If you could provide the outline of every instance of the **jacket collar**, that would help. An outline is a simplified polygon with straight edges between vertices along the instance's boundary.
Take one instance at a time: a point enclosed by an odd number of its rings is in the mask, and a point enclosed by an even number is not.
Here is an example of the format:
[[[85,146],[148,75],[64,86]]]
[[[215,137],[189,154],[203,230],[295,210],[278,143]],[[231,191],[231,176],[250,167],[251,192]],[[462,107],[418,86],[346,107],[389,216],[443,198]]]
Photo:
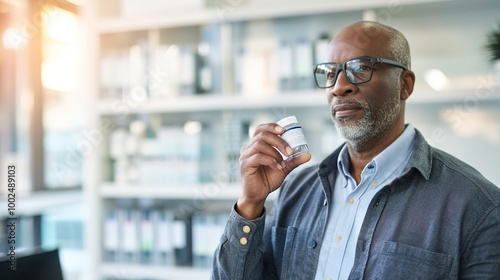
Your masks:
[[[414,168],[420,172],[423,177],[427,180],[429,180],[432,164],[432,148],[427,142],[421,133],[417,129],[416,131],[415,142],[413,151],[407,166],[403,172],[403,174],[407,174],[409,172]]]

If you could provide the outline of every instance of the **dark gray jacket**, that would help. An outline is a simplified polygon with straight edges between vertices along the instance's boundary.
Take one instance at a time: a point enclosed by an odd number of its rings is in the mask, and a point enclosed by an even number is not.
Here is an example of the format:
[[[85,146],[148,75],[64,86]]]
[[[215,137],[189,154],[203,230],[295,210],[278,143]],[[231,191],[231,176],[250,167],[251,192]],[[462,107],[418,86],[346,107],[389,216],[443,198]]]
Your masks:
[[[500,189],[484,178],[478,171],[447,153],[431,147],[417,130],[414,149],[407,167],[402,176],[383,188],[373,199],[369,207],[360,232],[356,250],[355,262],[349,279],[500,279]],[[320,164],[289,175],[283,184],[278,198],[271,213],[252,221],[245,220],[232,210],[221,242],[215,253],[212,279],[287,279],[314,279],[324,232],[329,213],[326,204],[331,203],[340,147]]]

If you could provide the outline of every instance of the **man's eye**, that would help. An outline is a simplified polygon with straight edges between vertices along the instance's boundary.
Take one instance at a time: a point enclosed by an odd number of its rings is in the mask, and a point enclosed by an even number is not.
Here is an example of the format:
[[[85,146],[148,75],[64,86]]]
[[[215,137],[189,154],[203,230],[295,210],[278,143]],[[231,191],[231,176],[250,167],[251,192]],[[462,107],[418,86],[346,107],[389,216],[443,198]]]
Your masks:
[[[326,72],[327,79],[329,79],[330,80],[335,78],[335,72],[328,72],[327,74]]]
[[[361,72],[370,71],[371,69],[371,67],[367,65],[357,65],[359,66],[353,69],[354,71],[359,73]]]

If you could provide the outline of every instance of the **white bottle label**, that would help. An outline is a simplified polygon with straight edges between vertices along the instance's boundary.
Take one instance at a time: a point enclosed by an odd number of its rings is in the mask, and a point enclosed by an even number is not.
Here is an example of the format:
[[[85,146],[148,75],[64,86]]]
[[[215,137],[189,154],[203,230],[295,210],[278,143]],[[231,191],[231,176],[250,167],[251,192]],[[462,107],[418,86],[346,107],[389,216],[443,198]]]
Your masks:
[[[287,128],[281,136],[292,148],[293,149],[296,147],[307,144],[306,140],[303,133],[302,129],[300,125],[298,125]]]

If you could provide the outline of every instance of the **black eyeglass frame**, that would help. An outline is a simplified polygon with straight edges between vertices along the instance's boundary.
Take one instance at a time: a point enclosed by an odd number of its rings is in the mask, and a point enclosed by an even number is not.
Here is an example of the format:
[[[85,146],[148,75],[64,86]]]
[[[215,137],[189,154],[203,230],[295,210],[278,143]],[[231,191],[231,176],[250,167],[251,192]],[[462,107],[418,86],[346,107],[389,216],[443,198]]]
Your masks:
[[[370,75],[368,80],[360,82],[352,82],[348,75],[346,75],[347,80],[352,84],[356,85],[366,83],[371,81],[373,74],[374,66],[377,64],[386,64],[402,68],[406,71],[408,67],[401,63],[393,60],[381,58],[365,56],[363,57],[359,57],[351,59],[343,63],[322,63],[315,65],[313,73],[316,85],[320,88],[324,89],[333,87],[336,83],[340,70],[345,72],[345,68],[348,63],[355,60],[362,59],[369,59],[373,66],[370,71]],[[331,86],[321,86],[318,81],[316,77],[316,71],[320,65],[332,65],[336,67],[335,78]]]

